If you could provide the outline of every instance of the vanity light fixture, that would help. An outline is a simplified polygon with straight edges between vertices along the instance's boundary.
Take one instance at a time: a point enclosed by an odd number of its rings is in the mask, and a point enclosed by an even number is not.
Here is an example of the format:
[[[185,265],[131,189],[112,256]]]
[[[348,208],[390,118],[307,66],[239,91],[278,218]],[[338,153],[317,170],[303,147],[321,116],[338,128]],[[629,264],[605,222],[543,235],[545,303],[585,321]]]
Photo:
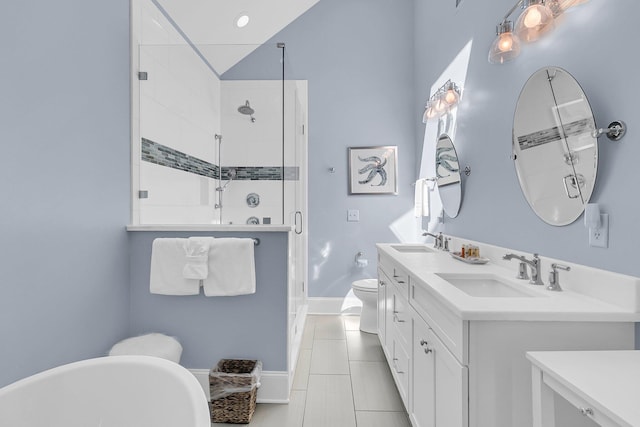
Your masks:
[[[518,0],[514,6],[510,9],[496,28],[496,37],[491,46],[488,56],[488,61],[493,64],[501,64],[512,60],[520,54],[520,41],[529,43],[537,40],[554,28],[556,18],[569,8],[585,1],[586,0]],[[507,19],[520,7],[524,9],[517,19],[514,30],[513,22]]]
[[[512,60],[520,54],[521,45],[519,37],[513,32],[513,25],[512,21],[504,21],[496,26],[496,32],[497,36],[492,45],[489,52],[489,62],[495,64],[500,64]]]
[[[450,80],[447,80],[441,87],[437,89],[435,93],[430,97],[425,106],[425,110],[423,116],[423,123],[427,123],[428,119],[438,118],[453,108],[455,108],[459,102],[461,93],[459,86]]]

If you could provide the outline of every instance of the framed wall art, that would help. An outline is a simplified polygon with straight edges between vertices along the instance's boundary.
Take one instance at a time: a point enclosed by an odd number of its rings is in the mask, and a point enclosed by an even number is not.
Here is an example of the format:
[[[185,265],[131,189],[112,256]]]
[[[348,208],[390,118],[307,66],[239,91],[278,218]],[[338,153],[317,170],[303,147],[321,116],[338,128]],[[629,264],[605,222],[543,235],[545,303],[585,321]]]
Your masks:
[[[349,175],[349,194],[398,194],[397,173],[397,146],[370,146],[368,147],[348,147],[348,153]]]

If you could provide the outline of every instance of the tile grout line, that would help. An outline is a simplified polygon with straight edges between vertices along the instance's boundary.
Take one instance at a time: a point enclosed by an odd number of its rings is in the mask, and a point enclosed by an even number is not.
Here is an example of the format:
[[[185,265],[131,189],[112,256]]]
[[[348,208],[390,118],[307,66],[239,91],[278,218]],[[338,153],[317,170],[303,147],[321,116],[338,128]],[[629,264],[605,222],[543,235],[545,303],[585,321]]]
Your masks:
[[[341,317],[341,322],[343,327],[343,331],[345,335],[345,344],[347,348],[347,362],[349,374],[349,380],[351,389],[352,397],[353,411],[354,423],[355,427],[359,427],[358,426],[356,411],[355,397],[354,393],[353,380],[351,369],[351,362],[349,350],[349,346],[347,340],[347,335],[346,330],[345,319]]]
[[[307,374],[307,379],[306,383],[303,409],[302,422],[302,427],[304,427],[306,415],[307,415],[307,404],[309,384],[311,373],[310,365],[309,367],[309,371]],[[313,352],[315,341],[315,333],[316,325],[314,319],[312,327],[313,329],[311,333],[311,351],[310,360],[309,364],[310,364],[313,356]],[[312,325],[307,325],[308,327]]]

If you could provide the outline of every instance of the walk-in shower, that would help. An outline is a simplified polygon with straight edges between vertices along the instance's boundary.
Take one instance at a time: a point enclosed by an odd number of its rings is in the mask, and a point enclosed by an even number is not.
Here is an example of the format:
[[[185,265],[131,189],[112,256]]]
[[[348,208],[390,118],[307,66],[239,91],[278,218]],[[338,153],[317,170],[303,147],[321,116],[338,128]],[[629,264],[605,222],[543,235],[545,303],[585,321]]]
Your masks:
[[[238,107],[238,112],[239,112],[244,115],[249,115],[252,123],[255,123],[256,119],[253,115],[255,111],[250,105],[250,104],[249,100],[246,100],[245,104]]]
[[[288,64],[284,44],[267,44],[260,46],[201,46],[198,54],[190,44],[140,44],[139,49],[139,111],[140,145],[139,179],[134,181],[133,222],[143,224],[252,224],[288,225],[301,218],[299,204],[306,199],[304,162],[306,154],[307,87],[305,82],[284,79]],[[215,73],[211,71],[220,65],[213,56],[207,56],[209,63],[203,63],[203,53],[232,51],[236,48],[253,52],[229,69]],[[259,205],[251,202],[259,198]]]

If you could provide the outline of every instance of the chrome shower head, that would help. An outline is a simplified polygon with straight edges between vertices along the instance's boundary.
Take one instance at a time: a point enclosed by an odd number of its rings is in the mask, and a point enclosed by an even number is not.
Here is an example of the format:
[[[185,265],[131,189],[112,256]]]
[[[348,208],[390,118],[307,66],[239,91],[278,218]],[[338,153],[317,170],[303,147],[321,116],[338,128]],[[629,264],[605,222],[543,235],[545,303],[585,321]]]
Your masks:
[[[245,115],[249,115],[251,118],[251,122],[255,122],[255,117],[254,119],[253,115],[255,111],[250,105],[249,101],[247,99],[245,103],[245,104],[240,106],[237,110],[242,114]]]

